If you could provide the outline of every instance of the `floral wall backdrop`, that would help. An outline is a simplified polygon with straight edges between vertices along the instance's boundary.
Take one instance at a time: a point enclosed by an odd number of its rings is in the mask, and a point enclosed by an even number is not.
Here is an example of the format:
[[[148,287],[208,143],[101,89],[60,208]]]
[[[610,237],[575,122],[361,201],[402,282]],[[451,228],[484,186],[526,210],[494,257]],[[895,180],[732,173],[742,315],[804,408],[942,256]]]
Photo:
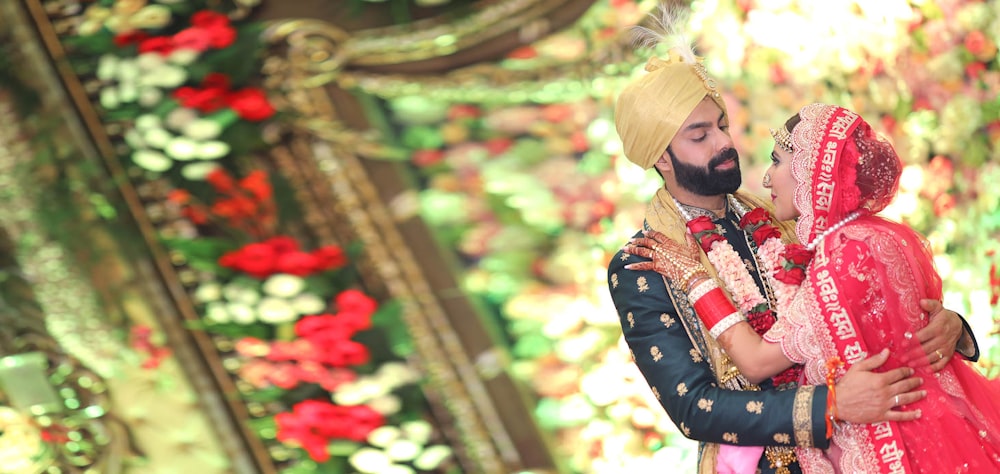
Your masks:
[[[694,442],[684,439],[661,410],[631,363],[606,286],[606,261],[641,223],[645,203],[660,184],[657,177],[637,169],[623,158],[612,120],[613,100],[624,79],[641,73],[642,64],[624,64],[611,57],[593,57],[604,41],[625,41],[625,28],[656,6],[651,2],[599,1],[576,26],[511,53],[502,64],[512,70],[587,58],[604,62],[621,77],[553,81],[546,87],[532,86],[514,94],[475,89],[423,91],[419,96],[371,90],[385,99],[382,111],[390,120],[385,134],[406,150],[414,175],[421,184],[422,214],[465,262],[464,286],[485,301],[510,338],[515,371],[538,395],[537,417],[557,437],[574,472],[660,472],[665,464],[694,468]],[[929,238],[945,281],[947,306],[963,314],[972,324],[984,355],[978,367],[994,376],[1000,371],[999,318],[1000,189],[989,184],[1000,178],[1000,72],[996,48],[1000,37],[1000,1],[817,2],[788,0],[756,1],[705,0],[692,2],[689,29],[712,73],[724,83],[735,137],[743,159],[746,188],[764,195],[759,183],[773,144],[768,131],[811,101],[839,103],[857,111],[890,138],[906,162],[899,198],[884,213],[912,224]]]
[[[365,291],[355,262],[359,249],[350,243],[318,243],[300,222],[302,211],[286,181],[265,153],[280,140],[273,126],[283,118],[259,83],[265,46],[260,37],[264,24],[247,20],[258,1],[106,1],[70,6],[50,1],[47,11],[60,32],[70,66],[96,108],[116,154],[109,169],[134,190],[156,228],[156,244],[167,248],[171,263],[197,313],[184,328],[208,336],[236,393],[249,415],[248,430],[262,442],[273,465],[282,473],[372,473],[457,472],[459,464],[437,426],[421,389],[425,377],[410,361],[412,348],[396,303]],[[156,376],[162,359],[172,357],[161,345],[162,335],[154,325],[133,329],[131,344],[151,357],[144,367]],[[169,466],[143,465],[144,472],[166,472]],[[123,391],[123,398],[139,394]]]
[[[379,330],[397,325],[391,302],[377,301],[356,285],[351,248],[316,244],[292,231],[296,208],[285,200],[288,185],[255,154],[267,148],[268,125],[283,119],[256,83],[260,25],[243,20],[255,2],[190,2],[91,2],[80,11],[49,12],[70,20],[64,42],[144,200],[165,218],[161,236],[187,271],[188,290],[198,304],[199,320],[192,329],[210,332],[257,420],[255,429],[287,472],[386,472],[455,470],[449,452],[423,417],[418,374],[404,362],[408,344]],[[385,116],[384,139],[403,151],[419,188],[422,214],[463,260],[462,282],[469,293],[482,299],[509,339],[514,371],[537,395],[537,418],[553,435],[571,472],[660,472],[664,465],[693,470],[695,450],[664,414],[630,361],[605,284],[606,261],[641,222],[644,204],[660,183],[623,159],[611,118],[614,96],[628,78],[641,73],[642,63],[602,53],[610,43],[627,41],[626,28],[656,6],[652,1],[600,0],[573,27],[510,53],[500,66],[517,70],[588,61],[604,65],[602,77],[559,78],[500,93],[485,86],[425,91],[417,96],[358,83],[356,92],[379,98],[370,113]],[[899,199],[887,212],[914,225],[931,239],[947,289],[946,304],[970,319],[984,352],[981,369],[995,375],[998,361],[1000,190],[1000,128],[999,1],[910,1],[701,0],[693,2],[690,28],[713,74],[723,82],[749,189],[756,190],[772,143],[766,131],[809,102],[826,101],[853,107],[890,137],[907,161]]]

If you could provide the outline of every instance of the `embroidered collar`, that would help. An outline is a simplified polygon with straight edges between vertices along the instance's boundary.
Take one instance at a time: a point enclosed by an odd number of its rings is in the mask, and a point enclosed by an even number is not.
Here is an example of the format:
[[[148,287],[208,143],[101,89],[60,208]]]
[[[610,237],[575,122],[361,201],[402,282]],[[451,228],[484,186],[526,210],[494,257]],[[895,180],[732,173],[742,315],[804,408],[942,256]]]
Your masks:
[[[714,211],[694,206],[681,203],[675,199],[675,204],[683,210],[680,214],[690,216],[690,218],[695,218],[704,216],[709,218],[714,221],[725,217],[728,213],[730,209],[729,201],[732,199],[732,195],[727,195],[727,199],[725,201],[723,216],[716,215]]]

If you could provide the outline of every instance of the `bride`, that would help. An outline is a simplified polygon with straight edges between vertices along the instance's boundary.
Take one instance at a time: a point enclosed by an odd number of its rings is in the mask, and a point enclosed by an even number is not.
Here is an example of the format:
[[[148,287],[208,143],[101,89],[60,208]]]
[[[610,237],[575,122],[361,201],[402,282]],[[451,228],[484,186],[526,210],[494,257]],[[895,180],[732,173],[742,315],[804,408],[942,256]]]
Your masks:
[[[988,380],[965,361],[953,357],[939,374],[934,372],[913,335],[929,321],[916,303],[922,298],[941,299],[941,282],[924,239],[907,226],[876,216],[895,196],[902,165],[891,144],[878,138],[867,122],[849,110],[831,105],[811,104],[787,121],[783,128],[772,130],[776,143],[763,185],[771,190],[776,220],[796,219],[796,235],[804,245],[781,243],[780,234],[762,209],[746,214],[751,226],[764,228],[757,243],[771,269],[767,278],[778,299],[778,311],[782,316],[761,339],[731,301],[742,301],[738,286],[727,296],[707,274],[691,280],[687,290],[699,316],[745,376],[760,381],[796,363],[804,363],[803,382],[830,386],[827,414],[831,447],[824,452],[813,448],[799,448],[798,456],[805,472],[888,473],[1000,472],[1000,382]],[[902,407],[922,413],[917,421],[855,425],[836,419],[834,383],[853,364],[883,349],[891,353],[884,370],[909,365],[922,375],[926,398]],[[626,247],[626,252],[652,259],[626,268],[659,271],[679,263],[697,272],[700,242],[707,253],[717,245],[712,228],[692,220],[687,248],[654,231]]]

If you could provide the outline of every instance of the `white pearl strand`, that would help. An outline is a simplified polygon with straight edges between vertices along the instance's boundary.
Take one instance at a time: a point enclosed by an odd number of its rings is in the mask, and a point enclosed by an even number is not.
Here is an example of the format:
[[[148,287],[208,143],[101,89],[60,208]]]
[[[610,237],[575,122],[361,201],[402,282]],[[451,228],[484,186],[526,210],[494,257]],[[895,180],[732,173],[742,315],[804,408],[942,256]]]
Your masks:
[[[813,251],[815,248],[825,237],[839,229],[848,223],[861,216],[861,211],[854,211],[843,219],[816,236],[805,248],[809,251]]]

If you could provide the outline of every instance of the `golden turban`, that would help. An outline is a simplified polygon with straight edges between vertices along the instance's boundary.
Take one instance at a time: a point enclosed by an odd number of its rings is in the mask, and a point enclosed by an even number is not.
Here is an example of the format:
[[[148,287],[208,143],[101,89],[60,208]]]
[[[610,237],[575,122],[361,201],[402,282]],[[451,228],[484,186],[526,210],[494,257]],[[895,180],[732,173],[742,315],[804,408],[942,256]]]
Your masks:
[[[645,169],[649,169],[657,162],[685,120],[706,95],[712,98],[725,114],[726,108],[721,96],[716,89],[714,80],[710,79],[700,63],[692,64],[684,61],[672,52],[670,57],[665,60],[655,57],[650,58],[645,68],[648,73],[626,86],[619,96],[614,114],[616,129],[622,141],[626,158]]]

